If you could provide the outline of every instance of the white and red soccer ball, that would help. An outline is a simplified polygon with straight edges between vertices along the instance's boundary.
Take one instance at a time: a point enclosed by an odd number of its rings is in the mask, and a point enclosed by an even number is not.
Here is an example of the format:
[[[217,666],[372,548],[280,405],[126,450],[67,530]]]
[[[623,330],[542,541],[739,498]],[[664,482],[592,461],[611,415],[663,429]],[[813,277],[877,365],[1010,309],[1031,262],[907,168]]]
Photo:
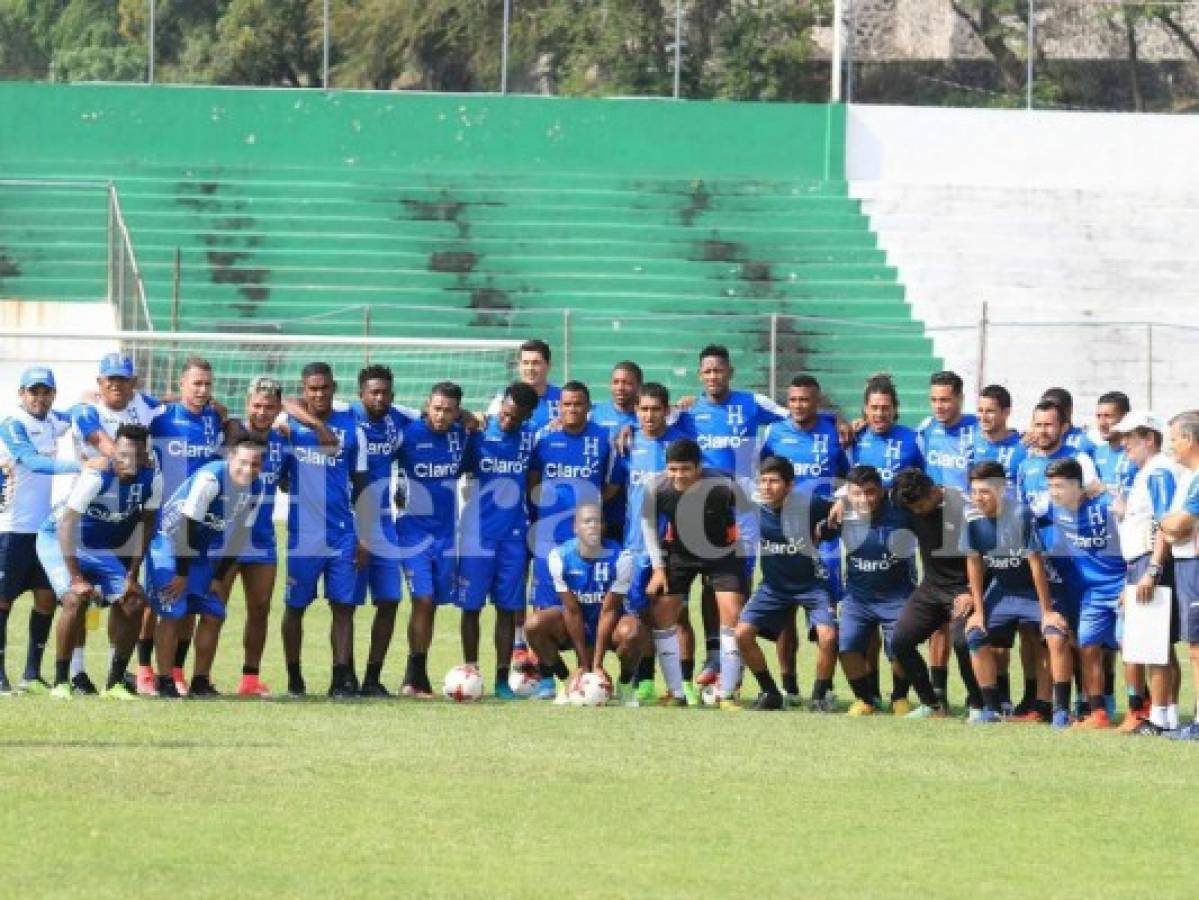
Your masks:
[[[448,700],[459,703],[476,702],[482,698],[484,691],[484,684],[482,675],[477,666],[469,665],[458,665],[451,669],[444,678],[443,693]]]

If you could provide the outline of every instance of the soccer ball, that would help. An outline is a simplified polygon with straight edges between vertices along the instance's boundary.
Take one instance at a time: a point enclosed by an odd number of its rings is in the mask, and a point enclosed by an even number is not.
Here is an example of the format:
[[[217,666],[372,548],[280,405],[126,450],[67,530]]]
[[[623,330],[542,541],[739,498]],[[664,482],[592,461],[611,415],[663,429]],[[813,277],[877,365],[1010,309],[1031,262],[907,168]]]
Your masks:
[[[582,675],[577,686],[571,693],[570,700],[573,705],[582,706],[604,706],[611,698],[611,691],[607,682],[599,674],[588,672]]]
[[[455,702],[462,703],[478,701],[483,696],[484,688],[483,677],[476,666],[460,665],[450,670],[445,677],[443,691],[446,698]]]
[[[509,672],[508,681],[509,687],[517,696],[527,698],[535,694],[539,687],[540,680],[537,674],[514,668]]]
[[[718,685],[714,683],[702,686],[700,693],[701,705],[712,707],[719,705],[720,697],[720,693]]]

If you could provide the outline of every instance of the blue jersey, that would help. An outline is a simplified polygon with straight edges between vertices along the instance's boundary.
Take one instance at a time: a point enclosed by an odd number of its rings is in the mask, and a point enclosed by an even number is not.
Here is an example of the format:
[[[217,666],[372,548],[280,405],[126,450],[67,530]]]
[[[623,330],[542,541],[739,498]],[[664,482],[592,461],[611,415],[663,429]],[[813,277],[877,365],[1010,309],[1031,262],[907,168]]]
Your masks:
[[[845,552],[846,580],[850,598],[867,602],[906,599],[915,588],[914,537],[910,530],[910,520],[907,514],[886,501],[874,519],[866,520],[851,512],[846,515],[841,530],[841,540]]]
[[[832,504],[826,499],[817,497],[810,503],[794,497],[781,511],[764,504],[759,504],[758,556],[761,562],[762,580],[766,587],[779,594],[792,597],[819,587],[830,590],[829,573],[813,543],[813,526],[826,518]]]
[[[927,418],[917,430],[927,473],[936,484],[950,486],[966,492],[969,488],[968,473],[974,459],[974,451],[978,422],[973,414],[965,414],[952,426],[946,425],[931,417]]]
[[[396,454],[404,486],[405,504],[401,517],[404,526],[436,537],[453,538],[457,522],[457,483],[462,471],[467,435],[462,425],[455,421],[446,432],[435,432],[423,418],[409,424],[401,433],[401,442]]]
[[[1042,551],[1039,534],[1033,515],[1024,507],[1011,504],[1004,507],[998,518],[985,517],[972,507],[967,508],[965,528],[962,533],[962,551],[968,554],[978,554],[986,571],[1003,595],[1036,599],[1037,595],[1028,558],[1030,553]]]
[[[837,487],[836,480],[844,477],[848,469],[848,459],[841,447],[834,417],[821,415],[810,430],[798,426],[791,417],[769,425],[763,437],[759,456],[763,459],[769,456],[783,457],[792,463],[795,471],[794,491],[829,497]]]
[[[1029,453],[1019,432],[1013,430],[1005,438],[993,442],[984,435],[981,429],[977,429],[975,433],[973,456],[974,464],[993,461],[1003,466],[1009,486],[1015,488],[1019,467]]]
[[[1095,446],[1091,454],[1095,464],[1099,481],[1111,492],[1116,495],[1125,494],[1131,487],[1137,471],[1136,467],[1128,458],[1122,447],[1113,447],[1109,442],[1103,442]]]
[[[101,403],[81,403],[71,408],[70,413],[77,451],[80,459],[88,459],[100,456],[100,452],[87,441],[95,433],[103,433],[113,440],[121,424],[133,424],[149,427],[157,416],[161,415],[165,407],[156,398],[136,391],[127,405],[122,410],[114,410]]]
[[[1073,450],[1077,453],[1082,453],[1093,457],[1095,451],[1097,446],[1086,433],[1080,428],[1076,426],[1072,426],[1063,437],[1062,443]]]
[[[220,417],[211,406],[206,406],[198,413],[192,413],[181,401],[165,405],[149,426],[154,450],[163,474],[164,496],[170,497],[183,482],[206,464],[218,459],[222,438],[222,423]]]
[[[532,433],[536,433],[542,429],[550,422],[558,418],[561,393],[561,388],[553,384],[547,384],[545,393],[539,398],[538,405],[523,426]],[[487,411],[490,418],[498,414],[503,398],[502,393],[495,397],[489,405]]]
[[[1092,592],[1102,598],[1112,601],[1120,596],[1126,577],[1126,566],[1120,543],[1118,526],[1111,508],[1111,497],[1105,493],[1093,498],[1085,498],[1077,510],[1073,511],[1050,504],[1046,513],[1037,519],[1041,539],[1069,591],[1076,597]]]
[[[530,470],[537,473],[541,480],[535,499],[535,546],[541,552],[569,540],[573,532],[574,509],[582,502],[601,502],[603,488],[611,479],[611,450],[607,429],[589,421],[579,434],[571,434],[564,430],[539,432],[530,459]]]
[[[333,410],[323,424],[339,438],[339,446],[334,454],[322,449],[317,433],[289,415],[287,421],[290,433],[285,460],[285,470],[290,500],[288,517],[289,547],[294,550],[324,550],[340,547],[356,536],[353,505],[353,480],[355,475],[365,475],[367,468],[365,438],[349,410]]]
[[[750,485],[756,472],[757,454],[757,438],[759,429],[783,419],[787,411],[765,395],[733,390],[722,401],[715,401],[705,395],[700,397],[689,411],[680,415],[680,425],[685,429],[694,432],[703,455],[702,462],[704,467],[720,470],[745,485]]]
[[[627,412],[618,408],[611,400],[598,403],[593,406],[589,416],[591,421],[609,430],[610,436],[615,437],[624,426],[628,426],[634,429],[638,427],[638,420],[635,412],[631,411]]]
[[[162,496],[162,477],[154,467],[143,467],[126,483],[110,470],[85,469],[80,475],[66,500],[54,510],[43,525],[41,530],[54,532],[65,508],[81,514],[78,541],[81,549],[96,550],[116,550],[124,548],[139,523],[144,512],[155,511],[160,507]]]
[[[252,528],[251,541],[254,547],[263,550],[274,547],[276,542],[273,509],[280,477],[284,469],[286,450],[286,442],[280,433],[271,428],[266,437],[267,448],[263,460],[262,469],[260,477],[263,483],[263,499],[258,508]]]
[[[1095,468],[1091,457],[1063,443],[1059,448],[1051,453],[1030,452],[1022,462],[1017,474],[1017,493],[1019,501],[1039,515],[1044,512],[1049,503],[1048,480],[1045,473],[1050,463],[1059,459],[1072,458],[1077,459],[1083,471],[1083,482],[1086,486],[1095,480]]]
[[[645,552],[645,544],[641,524],[642,510],[645,504],[647,487],[656,475],[664,471],[666,467],[665,457],[668,446],[680,438],[689,436],[686,432],[674,426],[668,426],[663,435],[657,438],[649,437],[639,430],[634,433],[626,455],[615,455],[613,462],[613,480],[625,486],[627,496],[624,541],[625,548],[637,553]]]
[[[77,462],[57,459],[58,439],[70,430],[70,417],[52,410],[41,420],[22,408],[18,412],[0,422],[0,534],[15,533],[35,533],[50,513],[54,475],[79,472],[80,467]]]
[[[1182,511],[1192,516],[1199,516],[1199,474],[1191,477],[1189,485],[1186,489],[1185,496],[1182,505]]]
[[[392,406],[378,420],[368,415],[361,401],[355,401],[349,407],[366,441],[366,457],[369,486],[367,490],[369,494],[367,510],[378,512],[377,520],[386,531],[394,520],[391,495],[391,473],[401,441],[401,432],[414,420],[408,411]],[[359,532],[366,531],[365,523],[359,522]],[[378,537],[377,529],[371,527],[372,537]]]
[[[216,461],[203,466],[185,480],[164,504],[160,516],[159,535],[168,539],[164,549],[171,552],[181,529],[187,529],[186,519],[199,523],[193,534],[198,544],[190,547],[204,559],[223,542],[227,545],[234,532],[241,528],[250,529],[257,516],[265,488],[260,476],[244,488],[236,486],[229,477],[227,461]]]
[[[616,541],[602,540],[600,553],[594,557],[587,557],[580,551],[578,538],[572,538],[549,552],[547,566],[556,591],[560,593],[571,592],[584,609],[592,608],[597,616],[604,599],[609,593],[627,596],[632,576],[632,558]]]
[[[468,546],[478,546],[479,540],[495,541],[525,533],[528,521],[525,499],[527,491],[528,471],[535,436],[523,427],[511,433],[500,428],[497,418],[492,417],[485,431],[477,431],[467,436],[463,472],[474,477],[476,488],[463,512],[463,537]]]
[[[884,487],[890,487],[899,471],[909,467],[924,468],[925,464],[918,436],[912,429],[896,424],[881,435],[868,428],[862,430],[849,453],[851,465],[870,465],[879,471]]]

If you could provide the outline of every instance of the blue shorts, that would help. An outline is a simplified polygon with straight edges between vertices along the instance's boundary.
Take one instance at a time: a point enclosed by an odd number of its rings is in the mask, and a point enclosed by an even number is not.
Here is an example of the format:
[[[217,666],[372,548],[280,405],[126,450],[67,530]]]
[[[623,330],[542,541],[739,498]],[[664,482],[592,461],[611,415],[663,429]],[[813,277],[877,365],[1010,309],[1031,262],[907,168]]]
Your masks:
[[[1022,625],[1033,625],[1040,629],[1041,613],[1038,599],[1021,595],[1003,594],[996,590],[989,590],[984,598],[986,642],[989,646],[1007,649],[1011,649],[1014,645],[1015,636]]]
[[[36,551],[37,533],[0,533],[0,601],[11,602],[27,591],[50,589],[50,583]]]
[[[478,541],[479,546],[463,552],[458,561],[457,584],[455,603],[465,611],[480,611],[488,599],[498,609],[517,613],[525,608],[525,586],[527,563],[527,548],[523,534],[516,533],[503,539]]]
[[[599,603],[591,603],[587,604],[580,604],[583,622],[585,641],[586,646],[594,646],[597,640],[598,626],[603,604]]]
[[[402,597],[402,580],[400,572],[400,561],[393,555],[382,556],[371,553],[366,566],[357,570],[354,605],[362,605],[365,601],[368,589],[373,603],[398,603]]]
[[[331,553],[319,556],[303,555],[289,551],[287,563],[287,576],[285,588],[285,605],[294,609],[306,609],[318,596],[320,583],[323,579],[324,596],[329,602],[344,605],[361,605],[364,598],[357,598],[358,571],[355,565],[356,538],[351,534],[343,537],[340,545]]]
[[[95,586],[101,597],[100,605],[109,605],[119,599],[124,593],[128,571],[125,562],[111,550],[85,549],[81,547],[77,552],[77,561],[82,575]],[[52,589],[59,600],[70,591],[71,577],[63,557],[56,532],[40,531],[36,538],[36,548],[37,554]]]
[[[836,619],[832,599],[828,591],[820,587],[801,594],[790,596],[782,594],[763,584],[755,590],[740,615],[740,621],[754,627],[760,635],[770,640],[776,640],[797,608],[805,608],[809,629],[820,626],[836,628]]]
[[[456,582],[455,536],[436,536],[414,527],[404,525],[403,518],[397,528],[402,568],[411,598],[428,598],[437,606],[453,602]]]
[[[560,607],[562,605],[558,596],[548,569],[547,557],[549,549],[539,550],[534,554],[532,569],[532,575],[529,588],[529,601],[532,606],[537,609]]]
[[[845,591],[842,575],[842,560],[841,545],[839,540],[820,542],[818,548],[819,556],[827,572],[831,596],[834,604],[838,602],[843,598]]]
[[[1199,558],[1183,558],[1174,560],[1174,583],[1182,635],[1188,643],[1199,644]]]
[[[1088,590],[1080,597],[1077,630],[1079,647],[1100,646],[1111,649],[1119,649],[1119,613],[1118,597],[1114,597],[1109,594],[1101,594]]]
[[[148,598],[152,609],[162,619],[177,620],[191,614],[211,616],[220,619],[225,619],[225,604],[210,589],[215,569],[213,562],[205,558],[194,559],[189,568],[186,587],[183,593],[173,601],[167,600],[159,593],[175,576],[175,558],[165,543],[156,538],[152,546],[147,563],[147,574]]]
[[[652,575],[652,565],[649,555],[643,552],[634,554],[634,566],[629,591],[624,600],[624,613],[631,615],[640,615],[650,607],[649,597],[646,591]]]
[[[883,634],[883,649],[888,659],[894,659],[891,647],[893,632],[908,597],[900,597],[877,600],[860,600],[850,593],[841,602],[839,613],[839,653],[853,652],[864,655],[868,650],[871,639],[876,629],[881,627]]]

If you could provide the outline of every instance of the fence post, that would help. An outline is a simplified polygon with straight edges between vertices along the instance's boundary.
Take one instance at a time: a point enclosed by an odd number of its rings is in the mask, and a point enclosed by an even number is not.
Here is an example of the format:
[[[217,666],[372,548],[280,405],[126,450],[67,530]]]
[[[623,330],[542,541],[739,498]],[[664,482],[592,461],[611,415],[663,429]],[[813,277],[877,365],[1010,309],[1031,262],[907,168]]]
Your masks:
[[[155,75],[156,37],[156,0],[149,0],[148,43],[148,60],[147,81],[150,85],[154,83]]]
[[[778,362],[777,358],[778,348],[777,344],[778,330],[778,314],[773,312],[770,316],[769,343],[770,353],[769,376],[769,395],[772,399],[776,397]]]
[[[508,66],[510,31],[510,14],[511,0],[504,0],[503,7],[503,18],[501,52],[501,79],[500,92],[505,96],[508,92]]]
[[[107,298],[110,309],[116,303],[114,274],[115,270],[114,247],[115,221],[111,182],[108,189],[108,221],[107,226],[108,236],[107,259]]]
[[[363,310],[363,337],[371,337],[371,305],[365,304]],[[364,349],[364,366],[371,366],[371,359],[370,348],[367,344]]]
[[[834,0],[833,9],[833,31],[830,70],[830,102],[837,103],[841,101],[842,97],[841,83],[842,78],[843,40],[844,42],[843,32],[844,0]]]
[[[983,300],[981,307],[977,339],[978,338],[975,394],[985,386],[986,358],[987,340],[989,324],[988,313],[988,302]]]
[[[571,378],[571,349],[570,332],[571,312],[570,308],[563,308],[563,321],[562,325],[563,333],[563,337],[562,341],[564,365],[563,374],[563,380],[568,382]]]
[[[1154,401],[1154,360],[1153,337],[1153,323],[1146,323],[1147,343],[1146,363],[1147,367],[1147,407],[1152,410]]]
[[[1031,111],[1033,107],[1034,65],[1035,51],[1035,0],[1028,0],[1028,17],[1026,33],[1026,109]]]
[[[323,7],[323,20],[322,18],[323,32],[322,63],[322,88],[328,91],[329,85],[330,51],[330,0],[324,0]]]
[[[174,261],[172,291],[171,331],[178,332],[181,315],[181,249],[177,247],[174,256]]]
[[[676,100],[680,99],[681,75],[681,56],[683,5],[682,0],[676,0],[675,36],[674,59],[673,98]]]

